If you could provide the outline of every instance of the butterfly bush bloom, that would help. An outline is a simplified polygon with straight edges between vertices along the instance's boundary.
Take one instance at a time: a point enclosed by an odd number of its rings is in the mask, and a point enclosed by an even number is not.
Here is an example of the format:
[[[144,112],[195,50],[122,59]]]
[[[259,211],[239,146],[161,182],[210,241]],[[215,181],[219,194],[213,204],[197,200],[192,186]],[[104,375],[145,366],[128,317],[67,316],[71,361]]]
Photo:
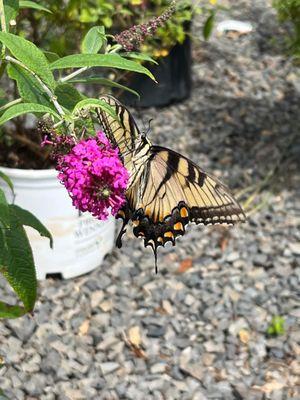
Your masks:
[[[107,219],[110,211],[112,215],[115,215],[125,202],[125,191],[127,187],[129,176],[128,172],[120,160],[118,150],[112,148],[108,140],[102,132],[98,132],[95,138],[91,138],[79,141],[72,146],[67,153],[56,156],[57,166],[59,173],[58,177],[61,182],[66,188],[71,198],[74,206],[81,211],[89,211],[94,216],[101,220]]]
[[[135,25],[128,29],[115,36],[114,39],[118,44],[122,46],[125,51],[129,51],[138,50],[140,46],[145,40],[148,36],[153,36],[159,27],[164,26],[167,20],[169,20],[176,10],[176,4],[175,0],[173,0],[167,10],[161,15],[157,17],[151,19],[147,22],[143,24]]]

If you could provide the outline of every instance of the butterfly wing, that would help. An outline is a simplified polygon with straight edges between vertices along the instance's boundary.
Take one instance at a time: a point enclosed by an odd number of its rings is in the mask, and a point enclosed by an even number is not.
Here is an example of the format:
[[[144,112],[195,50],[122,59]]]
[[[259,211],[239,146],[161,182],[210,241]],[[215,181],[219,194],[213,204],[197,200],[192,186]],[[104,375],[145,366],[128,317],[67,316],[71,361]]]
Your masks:
[[[143,237],[145,246],[151,246],[155,253],[158,246],[164,246],[166,242],[170,241],[174,244],[177,236],[182,236],[185,232],[185,227],[190,221],[199,224],[231,224],[245,220],[245,214],[238,203],[229,192],[228,188],[216,179],[209,175],[187,158],[171,150],[157,146],[152,146],[150,150],[151,154],[143,173],[136,184],[127,190],[127,205],[118,216],[127,222],[131,219],[134,227],[133,231],[136,237]],[[119,244],[122,234],[119,239]]]
[[[143,171],[145,163],[149,157],[150,141],[144,136],[142,136],[138,128],[134,119],[128,109],[112,96],[107,96],[99,97],[113,108],[118,118],[117,120],[111,116],[101,108],[97,110],[99,121],[110,141],[113,146],[119,149],[119,153],[125,167],[128,170],[130,177],[128,184],[130,188],[136,182]]]
[[[120,156],[126,168],[130,171],[132,168],[132,157],[137,147],[138,143],[141,139],[141,134],[133,118],[128,109],[112,96],[106,95],[99,98],[101,99],[113,108],[118,118],[119,119],[115,119],[101,108],[97,109],[99,121],[105,133],[108,137],[113,146],[119,149]]]

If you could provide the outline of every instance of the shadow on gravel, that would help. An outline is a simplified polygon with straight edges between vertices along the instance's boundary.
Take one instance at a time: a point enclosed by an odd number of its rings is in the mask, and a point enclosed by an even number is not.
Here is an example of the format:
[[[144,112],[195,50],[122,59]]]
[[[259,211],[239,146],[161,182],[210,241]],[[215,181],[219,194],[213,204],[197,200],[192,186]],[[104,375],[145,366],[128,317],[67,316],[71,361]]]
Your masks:
[[[300,121],[299,105],[300,101],[300,94],[291,87],[284,92],[281,100],[271,103],[268,99],[256,100],[245,97],[238,97],[234,98],[221,96],[214,93],[205,99],[205,107],[203,103],[196,108],[191,109],[191,116],[195,127],[191,133],[200,140],[193,144],[193,149],[198,146],[197,150],[208,155],[210,159],[223,165],[233,165],[240,168],[240,176],[248,171],[252,175],[262,178],[278,163],[278,171],[276,171],[276,180],[284,180],[285,186],[289,185],[294,186],[294,179],[300,179],[300,137],[299,133]],[[210,82],[196,83],[201,86],[204,92],[216,92],[216,87],[208,88]]]

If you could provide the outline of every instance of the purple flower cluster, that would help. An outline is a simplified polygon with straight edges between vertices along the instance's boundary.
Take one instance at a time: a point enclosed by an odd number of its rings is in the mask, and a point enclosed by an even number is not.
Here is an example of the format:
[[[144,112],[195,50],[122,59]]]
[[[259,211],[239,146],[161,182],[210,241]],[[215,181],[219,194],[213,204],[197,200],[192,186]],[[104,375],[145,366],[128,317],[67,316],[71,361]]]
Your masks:
[[[129,176],[128,172],[122,163],[119,157],[118,150],[112,148],[108,140],[102,132],[98,132],[96,137],[81,141],[74,145],[67,154],[63,154],[58,158],[57,169],[59,172],[58,178],[67,189],[75,207],[82,211],[89,211],[94,216],[101,220],[106,220],[110,212],[114,216],[125,202],[125,191],[127,187]]]
[[[161,16],[155,17],[151,19],[146,23],[138,25],[135,25],[128,29],[115,36],[114,39],[117,43],[121,45],[125,51],[130,51],[137,50],[147,37],[154,35],[157,29],[165,24],[165,23],[172,15],[176,10],[176,2],[172,1],[171,5],[169,7]]]

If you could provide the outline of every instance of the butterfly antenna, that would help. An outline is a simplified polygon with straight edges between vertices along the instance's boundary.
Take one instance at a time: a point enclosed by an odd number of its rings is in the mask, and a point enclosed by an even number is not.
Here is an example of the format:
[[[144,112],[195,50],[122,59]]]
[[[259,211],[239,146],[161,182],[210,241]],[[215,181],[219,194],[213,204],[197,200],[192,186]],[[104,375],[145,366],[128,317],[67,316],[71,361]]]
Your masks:
[[[146,134],[147,136],[150,131],[151,129],[151,123],[153,120],[153,118],[151,118],[148,122],[148,128]]]

